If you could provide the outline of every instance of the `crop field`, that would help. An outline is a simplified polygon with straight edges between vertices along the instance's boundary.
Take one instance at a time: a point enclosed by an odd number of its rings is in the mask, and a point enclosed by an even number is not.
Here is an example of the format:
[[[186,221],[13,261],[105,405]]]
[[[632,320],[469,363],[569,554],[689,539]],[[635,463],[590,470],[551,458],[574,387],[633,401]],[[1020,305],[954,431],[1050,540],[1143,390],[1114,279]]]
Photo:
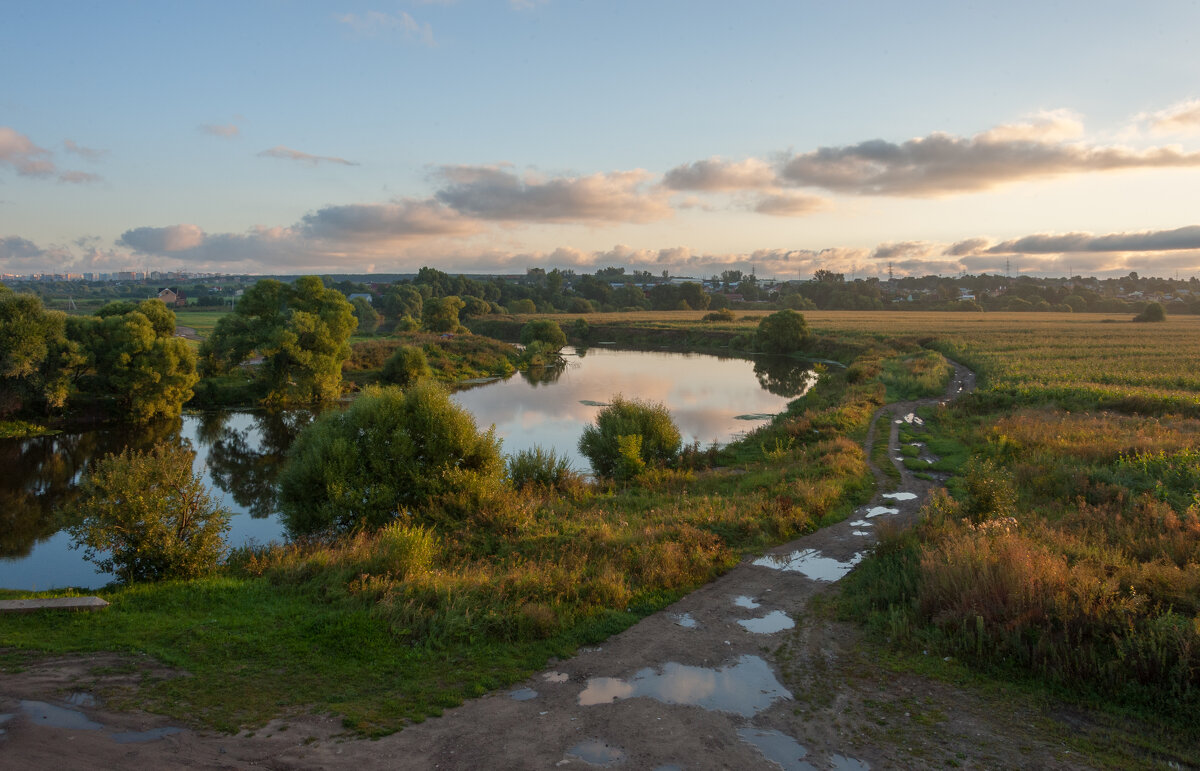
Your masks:
[[[211,334],[219,319],[228,314],[229,310],[199,310],[175,309],[177,326],[184,326],[193,328],[199,337],[206,338]]]

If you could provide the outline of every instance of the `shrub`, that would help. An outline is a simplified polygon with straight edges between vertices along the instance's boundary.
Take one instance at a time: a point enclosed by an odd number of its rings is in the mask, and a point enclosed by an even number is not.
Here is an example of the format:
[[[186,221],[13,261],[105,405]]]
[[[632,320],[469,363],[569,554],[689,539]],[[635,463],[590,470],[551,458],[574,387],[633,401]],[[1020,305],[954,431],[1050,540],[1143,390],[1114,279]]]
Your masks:
[[[223,556],[226,547],[224,535],[229,529],[230,512],[217,505],[193,467],[194,452],[182,447],[159,443],[147,452],[128,451],[103,457],[83,480],[77,502],[67,511],[76,521],[68,529],[74,541],[73,548],[85,547],[85,558],[103,570],[117,574],[126,583],[201,576],[211,571]]]
[[[323,414],[299,434],[280,473],[280,506],[284,524],[292,535],[374,529],[392,521],[406,510],[428,519],[466,515],[459,505],[486,505],[496,491],[504,466],[493,428],[479,433],[470,414],[451,402],[445,389],[427,380],[404,391],[393,388],[369,388],[343,412]]]
[[[404,387],[414,384],[420,379],[430,377],[432,372],[424,352],[421,348],[414,346],[399,346],[387,360],[383,366],[382,375],[385,381]]]
[[[509,457],[506,463],[508,477],[515,488],[539,487],[551,490],[560,490],[578,480],[579,476],[571,467],[568,458],[559,455],[552,450],[546,451],[538,445],[530,449],[522,450]]]
[[[735,318],[733,313],[726,307],[707,314],[703,317],[703,321],[708,322],[732,322]]]
[[[596,473],[604,477],[623,477],[637,473],[644,465],[657,466],[668,464],[676,458],[681,444],[681,435],[665,406],[660,403],[649,403],[634,399],[630,401],[617,394],[609,406],[602,409],[597,417],[596,425],[585,428],[579,442],[579,450],[591,463]]]
[[[1166,320],[1166,314],[1164,306],[1160,303],[1156,302],[1152,302],[1147,305],[1143,311],[1134,317],[1134,322],[1162,322]]]
[[[808,338],[809,332],[804,316],[791,310],[782,310],[765,317],[760,322],[755,336],[756,348],[769,353],[786,354],[799,350]]]
[[[557,322],[546,319],[537,319],[527,322],[522,328],[520,334],[520,342],[527,347],[535,342],[543,342],[548,350],[557,351],[567,344],[567,337]]]
[[[537,308],[533,300],[525,298],[511,302],[508,307],[509,312],[513,314],[527,314],[537,312]]]

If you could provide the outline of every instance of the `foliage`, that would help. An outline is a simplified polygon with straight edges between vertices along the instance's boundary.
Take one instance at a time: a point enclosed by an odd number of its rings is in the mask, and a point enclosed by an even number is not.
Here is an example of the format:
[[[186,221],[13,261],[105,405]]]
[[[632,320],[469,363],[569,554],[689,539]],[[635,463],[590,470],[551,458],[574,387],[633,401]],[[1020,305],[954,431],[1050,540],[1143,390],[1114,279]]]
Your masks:
[[[517,314],[528,314],[537,312],[537,307],[533,300],[527,298],[523,298],[514,301],[508,305],[508,309],[510,313]]]
[[[722,308],[722,309],[706,314],[702,320],[706,322],[732,322],[735,318],[734,314],[727,308]]]
[[[448,296],[439,298],[432,298],[425,301],[422,313],[422,325],[424,329],[435,332],[457,332],[460,328],[459,314],[466,307],[462,299],[456,296]]]
[[[369,301],[361,297],[356,297],[351,302],[353,310],[353,314],[357,320],[357,329],[361,332],[373,332],[377,329],[381,322],[382,318]]]
[[[782,310],[763,318],[759,323],[755,337],[755,344],[759,350],[770,353],[783,354],[792,353],[801,349],[809,337],[809,332],[804,316],[791,310]]]
[[[104,571],[115,573],[126,583],[199,577],[211,572],[224,554],[230,513],[218,505],[193,468],[194,452],[178,446],[160,443],[147,452],[129,450],[102,458],[82,481],[79,498],[67,511],[74,522],[69,528],[75,548],[85,547],[85,557]]]
[[[357,323],[351,305],[339,291],[325,288],[319,277],[307,276],[288,284],[269,279],[261,280],[243,294],[234,311],[219,320],[212,334],[200,348],[205,374],[221,374],[241,365],[257,353],[264,360],[256,369],[256,378],[263,392],[262,402],[274,405],[332,400],[341,394],[341,366],[350,355],[349,338]]]
[[[374,529],[409,513],[435,521],[441,517],[462,518],[471,513],[463,510],[463,495],[481,497],[471,502],[486,505],[504,471],[499,444],[492,429],[479,433],[470,414],[451,402],[444,389],[426,380],[403,392],[393,388],[366,389],[344,412],[330,412],[319,417],[297,437],[279,477],[281,513],[286,527],[294,535]]]
[[[416,346],[400,345],[392,354],[383,365],[382,376],[386,382],[405,387],[413,384],[421,379],[430,377],[432,373],[427,359],[422,349]]]
[[[643,465],[658,467],[671,463],[678,454],[682,437],[665,406],[660,403],[651,403],[616,395],[608,406],[601,409],[594,424],[585,428],[579,441],[579,450],[591,463],[595,472],[600,476],[626,478],[641,470]]]
[[[547,319],[536,319],[528,322],[522,327],[520,334],[520,341],[523,345],[528,346],[535,342],[540,342],[544,344],[546,349],[551,351],[556,352],[566,345],[567,339],[561,327],[557,322]]]
[[[71,369],[81,361],[77,345],[66,338],[66,316],[62,312],[45,310],[39,297],[5,291],[0,293],[0,417],[25,410],[46,412],[63,408],[69,394]]]
[[[1162,322],[1166,320],[1166,313],[1162,304],[1157,302],[1150,302],[1141,313],[1134,317],[1134,321],[1139,322]]]
[[[579,474],[572,469],[568,457],[558,455],[554,450],[545,450],[538,445],[530,449],[522,450],[509,457],[506,462],[507,475],[514,487],[519,490],[529,487],[536,487],[548,490],[564,490],[581,482]]]

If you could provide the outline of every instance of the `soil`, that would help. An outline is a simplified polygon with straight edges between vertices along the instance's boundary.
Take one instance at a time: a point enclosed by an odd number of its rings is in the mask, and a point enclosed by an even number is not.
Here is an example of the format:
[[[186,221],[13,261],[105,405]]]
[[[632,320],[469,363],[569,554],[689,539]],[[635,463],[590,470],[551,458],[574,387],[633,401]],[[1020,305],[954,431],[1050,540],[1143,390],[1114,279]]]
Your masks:
[[[229,736],[172,724],[164,718],[120,706],[142,676],[178,676],[150,659],[111,654],[31,658],[20,672],[0,674],[0,767],[34,769],[88,768],[453,769],[566,768],[689,769],[747,768],[824,769],[959,767],[968,768],[1091,768],[1066,740],[1075,734],[1100,734],[1107,729],[1091,717],[1009,693],[986,692],[891,669],[876,659],[855,625],[836,622],[809,603],[836,588],[835,580],[872,544],[879,522],[911,520],[931,486],[896,463],[902,482],[896,486],[876,468],[880,493],[846,521],[770,550],[768,558],[748,559],[724,576],[594,648],[585,649],[505,691],[492,693],[387,737],[371,741],[346,735],[338,717],[325,715],[274,721],[255,731]],[[868,458],[877,434],[889,427],[889,459],[899,457],[898,422],[921,406],[935,406],[973,388],[975,376],[960,365],[944,398],[889,405],[878,412],[867,440]],[[71,726],[53,707],[73,709],[92,727]],[[753,632],[739,621],[756,621],[774,632]],[[108,695],[109,703],[89,703],[92,691]]]

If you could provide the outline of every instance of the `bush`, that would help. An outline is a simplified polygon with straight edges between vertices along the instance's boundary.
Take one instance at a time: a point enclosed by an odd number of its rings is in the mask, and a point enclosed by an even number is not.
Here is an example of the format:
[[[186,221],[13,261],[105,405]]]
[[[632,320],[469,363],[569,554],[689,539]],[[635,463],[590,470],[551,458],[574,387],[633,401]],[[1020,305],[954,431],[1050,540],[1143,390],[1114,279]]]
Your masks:
[[[585,428],[579,442],[579,450],[589,461],[598,476],[622,478],[634,475],[644,466],[659,466],[668,464],[676,458],[681,445],[681,436],[664,404],[625,399],[617,394],[609,406],[602,409],[597,417],[596,425]]]
[[[444,516],[461,517],[470,514],[459,505],[482,506],[492,499],[502,477],[503,463],[494,429],[479,433],[470,414],[451,402],[445,389],[426,380],[404,391],[393,388],[367,388],[345,412],[323,414],[299,434],[280,473],[279,500],[283,522],[292,535],[374,529],[393,521],[405,511],[436,521]]]
[[[1166,314],[1164,306],[1160,303],[1156,302],[1152,302],[1147,305],[1143,311],[1134,317],[1134,322],[1162,322],[1166,320]]]
[[[549,490],[561,490],[578,480],[579,476],[571,467],[568,457],[558,455],[554,450],[546,451],[538,445],[531,449],[522,450],[507,459],[507,474],[513,485],[518,490],[528,487],[539,487]]]
[[[208,573],[218,564],[226,549],[224,534],[228,531],[231,513],[217,505],[193,467],[194,452],[182,447],[159,444],[147,452],[128,451],[103,457],[83,480],[77,502],[67,511],[76,521],[68,529],[74,541],[73,548],[85,547],[85,558],[104,571],[115,573],[126,583],[198,577]]]
[[[410,386],[419,380],[431,376],[432,372],[424,352],[421,348],[414,346],[399,346],[383,365],[382,374],[385,381],[404,387]]]
[[[755,337],[756,347],[764,352],[782,354],[792,353],[800,349],[809,337],[809,332],[804,316],[791,310],[782,310],[765,317],[760,322]]]
[[[722,309],[706,314],[702,320],[706,322],[730,322],[734,321],[734,314],[727,308],[722,308]]]
[[[543,319],[528,321],[522,328],[520,334],[520,341],[523,345],[528,346],[535,342],[543,342],[548,350],[557,351],[567,344],[567,338],[559,324],[553,320]]]

